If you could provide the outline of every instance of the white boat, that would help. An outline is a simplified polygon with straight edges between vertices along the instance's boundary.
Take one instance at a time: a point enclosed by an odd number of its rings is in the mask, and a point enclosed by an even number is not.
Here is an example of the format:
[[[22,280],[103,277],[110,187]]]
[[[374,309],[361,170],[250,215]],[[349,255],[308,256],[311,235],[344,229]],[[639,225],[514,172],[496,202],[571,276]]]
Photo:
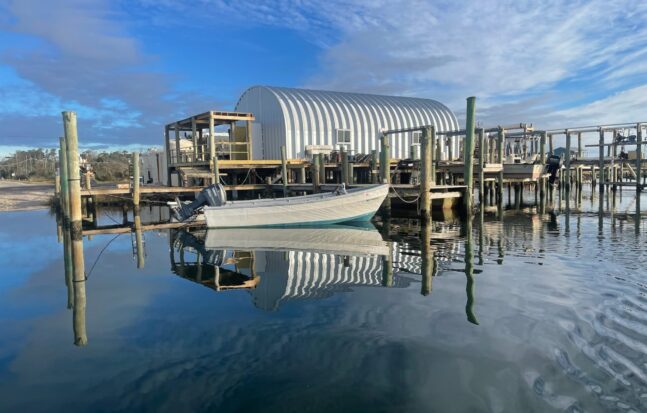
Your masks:
[[[388,185],[375,185],[368,187],[347,190],[343,189],[333,192],[286,198],[226,202],[220,206],[206,206],[203,211],[207,227],[214,228],[319,225],[356,221],[368,221],[376,212],[388,194],[389,189]]]
[[[503,166],[504,175],[510,179],[528,179],[535,180],[541,177],[544,173],[545,166],[541,164],[523,163],[504,163]]]

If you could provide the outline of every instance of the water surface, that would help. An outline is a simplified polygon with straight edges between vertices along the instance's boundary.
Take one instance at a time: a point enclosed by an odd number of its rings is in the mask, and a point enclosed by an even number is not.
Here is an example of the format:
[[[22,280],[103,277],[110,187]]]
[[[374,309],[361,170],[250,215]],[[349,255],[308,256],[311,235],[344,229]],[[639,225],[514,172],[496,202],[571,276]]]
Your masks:
[[[584,193],[581,199],[557,200],[540,215],[535,207],[504,211],[501,217],[489,209],[470,224],[454,219],[435,221],[429,229],[412,219],[380,218],[374,228],[338,228],[328,232],[258,233],[159,230],[144,233],[145,261],[137,263],[135,234],[97,235],[84,240],[87,279],[85,325],[75,324],[74,296],[66,285],[61,244],[57,242],[56,219],[45,211],[0,213],[0,332],[0,411],[436,411],[647,411],[647,304],[645,280],[645,221],[635,217],[636,195],[628,190],[614,200]],[[102,225],[121,221],[121,212],[105,211],[99,215]]]

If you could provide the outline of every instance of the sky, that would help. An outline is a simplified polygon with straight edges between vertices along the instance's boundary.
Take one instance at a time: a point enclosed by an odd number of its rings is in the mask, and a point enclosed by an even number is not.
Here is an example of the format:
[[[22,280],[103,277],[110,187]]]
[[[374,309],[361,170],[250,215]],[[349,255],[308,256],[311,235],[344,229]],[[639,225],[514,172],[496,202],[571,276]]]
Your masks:
[[[376,0],[326,1],[290,0],[269,1],[261,0],[0,0],[0,154],[19,147],[55,147],[62,132],[61,110],[77,111],[82,148],[127,148],[162,145],[163,124],[211,109],[233,110],[240,94],[249,87],[258,84],[433,98],[447,104],[462,120],[467,96],[477,96],[477,121],[486,126],[530,121],[537,128],[559,128],[609,123],[647,121],[647,4],[644,0],[534,1]]]

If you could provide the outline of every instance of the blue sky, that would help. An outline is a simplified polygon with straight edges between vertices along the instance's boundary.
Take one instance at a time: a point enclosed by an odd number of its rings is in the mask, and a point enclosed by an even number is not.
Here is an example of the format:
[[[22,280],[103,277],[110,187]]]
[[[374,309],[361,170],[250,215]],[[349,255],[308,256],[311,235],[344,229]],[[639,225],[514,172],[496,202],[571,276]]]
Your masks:
[[[615,122],[647,121],[647,2],[622,0],[560,1],[496,1],[460,2],[444,0],[416,1],[327,1],[111,0],[0,0],[0,153],[17,146],[55,146],[62,129],[59,112],[72,109],[78,111],[80,140],[87,147],[125,147],[161,145],[162,125],[180,117],[211,109],[233,109],[239,95],[249,86],[263,84],[427,97],[441,100],[461,116],[466,96],[477,95],[477,118],[484,124],[532,122],[538,127],[562,127]]]

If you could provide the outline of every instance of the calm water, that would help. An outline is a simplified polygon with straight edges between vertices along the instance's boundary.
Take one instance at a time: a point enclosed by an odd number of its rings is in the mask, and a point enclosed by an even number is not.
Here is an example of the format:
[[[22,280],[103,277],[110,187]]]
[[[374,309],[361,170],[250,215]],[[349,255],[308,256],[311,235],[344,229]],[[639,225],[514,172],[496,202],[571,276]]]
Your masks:
[[[62,245],[57,242],[56,219],[46,212],[0,213],[0,411],[170,411],[440,411],[592,411],[647,411],[647,351],[646,220],[635,220],[635,193],[628,191],[614,201],[602,199],[602,216],[597,195],[555,204],[555,213],[539,214],[531,207],[496,216],[496,208],[473,220],[472,227],[457,220],[436,221],[423,238],[431,237],[428,251],[422,245],[418,221],[394,218],[377,222],[378,229],[345,227],[315,231],[161,231],[144,233],[145,262],[136,262],[134,235],[97,235],[85,240],[86,306],[84,324],[65,282]],[[103,225],[121,220],[120,212],[100,215]]]

